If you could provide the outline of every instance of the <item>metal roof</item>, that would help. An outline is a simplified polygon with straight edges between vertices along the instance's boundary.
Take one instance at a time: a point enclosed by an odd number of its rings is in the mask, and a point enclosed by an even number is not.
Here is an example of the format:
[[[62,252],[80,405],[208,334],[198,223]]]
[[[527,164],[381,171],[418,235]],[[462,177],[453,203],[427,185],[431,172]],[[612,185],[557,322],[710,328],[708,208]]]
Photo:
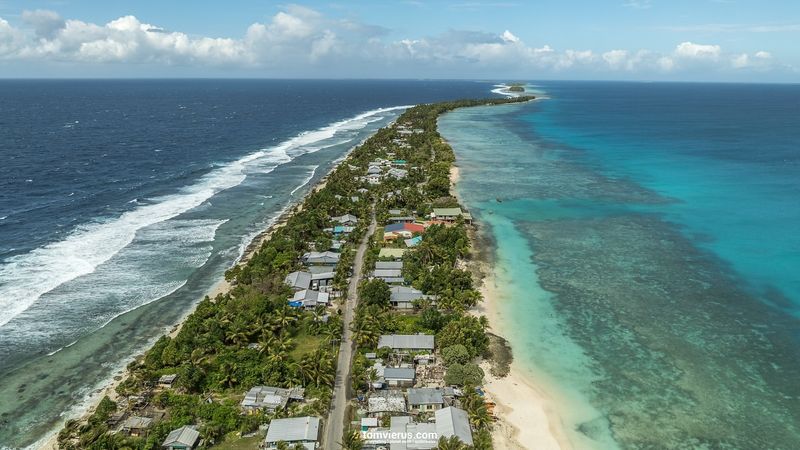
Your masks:
[[[383,375],[384,379],[405,380],[413,381],[415,378],[415,370],[412,368],[403,368],[385,367]]]
[[[453,407],[448,407],[435,411],[436,427],[437,436],[444,437],[457,436],[464,444],[473,445],[472,435],[467,412],[461,409]]]
[[[294,288],[304,289],[308,288],[312,279],[311,273],[302,271],[296,271],[287,275],[284,281],[284,283]]]
[[[402,269],[403,267],[403,262],[401,261],[377,261],[375,264],[375,269]]]
[[[388,347],[395,349],[434,349],[434,335],[429,335],[418,334],[416,335],[381,335],[377,348]]]
[[[195,445],[199,437],[199,432],[192,426],[184,426],[170,432],[162,445],[164,447],[174,446],[177,444],[191,448]]]
[[[408,398],[408,403],[414,405],[443,404],[444,402],[442,392],[440,389],[432,388],[411,388],[407,390]]]
[[[381,278],[398,278],[402,277],[402,269],[377,269],[373,271],[372,277]]]
[[[420,291],[412,287],[400,286],[391,286],[390,289],[390,295],[391,293],[390,301],[400,303],[408,303],[413,302],[413,300],[432,297],[425,295]]]
[[[274,443],[282,441],[288,443],[304,441],[315,441],[319,438],[320,418],[307,416],[301,417],[281,419],[273,419],[269,425],[266,437],[265,442],[270,443]]]

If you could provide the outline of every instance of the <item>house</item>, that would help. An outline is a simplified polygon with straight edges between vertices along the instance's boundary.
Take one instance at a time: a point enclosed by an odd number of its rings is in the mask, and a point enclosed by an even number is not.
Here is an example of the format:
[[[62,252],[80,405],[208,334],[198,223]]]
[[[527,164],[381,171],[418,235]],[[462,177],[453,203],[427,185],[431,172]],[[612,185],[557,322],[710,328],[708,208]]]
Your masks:
[[[399,216],[402,214],[402,210],[398,209],[389,209],[388,212],[389,215],[394,216]]]
[[[415,221],[415,217],[411,216],[407,216],[393,215],[393,216],[388,217],[387,222],[392,223],[412,223]]]
[[[417,334],[412,335],[382,335],[379,340],[378,348],[389,347],[389,349],[410,352],[428,352],[434,350],[434,335]]]
[[[470,223],[472,219],[471,214],[464,212],[459,208],[434,208],[431,217],[434,220],[448,222],[452,222],[456,221],[459,216],[464,218],[465,222]]]
[[[361,194],[366,194],[370,191],[368,189],[364,188],[360,188],[356,190],[358,191],[357,192]]]
[[[365,448],[374,448],[412,450],[430,450],[438,448],[438,438],[456,436],[464,444],[470,446],[474,444],[471,431],[466,412],[457,408],[445,408],[435,412],[435,422],[415,423],[410,416],[391,416],[389,428],[369,428],[370,432],[364,441]]]
[[[135,416],[131,416],[126,419],[121,428],[122,431],[130,436],[137,437],[142,437],[146,436],[147,432],[153,423],[153,419],[148,417]]]
[[[313,309],[318,305],[328,305],[330,300],[328,293],[307,289],[303,290],[297,291],[289,302],[290,306],[297,307],[302,307],[306,309]]]
[[[334,266],[338,264],[340,256],[340,254],[334,252],[327,251],[323,252],[308,252],[303,255],[302,260],[305,264],[312,265],[317,265]]]
[[[402,271],[403,265],[403,261],[377,261],[375,264],[375,269],[401,269]]]
[[[415,369],[411,367],[386,367],[384,370],[383,378],[388,387],[409,387],[414,385],[415,377]]]
[[[354,225],[358,222],[358,218],[355,216],[350,214],[346,214],[341,216],[336,217],[332,217],[331,220],[340,224],[345,225]]]
[[[371,277],[381,279],[389,284],[398,283],[404,283],[405,280],[402,275],[402,269],[377,269],[372,272]]]
[[[350,199],[352,203],[356,203],[359,202],[360,198],[357,196],[351,196]]]
[[[308,272],[302,271],[295,271],[286,276],[284,283],[291,287],[294,291],[308,289],[311,283],[312,278],[312,274]]]
[[[407,412],[406,401],[402,392],[398,390],[384,390],[378,391],[371,394],[368,399],[368,414],[372,417],[381,417],[385,415],[393,416],[394,415],[403,415]]]
[[[404,245],[405,243],[406,247],[411,248],[415,247],[420,244],[422,240],[422,236],[417,236],[410,239],[405,239],[404,241]]]
[[[375,165],[371,165],[368,167],[367,174],[370,175],[377,175],[381,174],[382,170],[380,166]]]
[[[395,248],[381,248],[379,252],[379,258],[386,259],[401,260],[403,256],[407,249]]]
[[[326,292],[328,287],[331,285],[335,276],[335,268],[328,266],[310,266],[309,270],[311,274],[311,289],[318,290],[322,292]]]
[[[191,450],[197,445],[199,438],[199,433],[194,426],[184,426],[170,432],[162,444],[162,448],[170,450]]]
[[[284,409],[290,400],[299,401],[304,399],[304,388],[283,388],[268,386],[255,386],[248,391],[241,403],[242,408],[247,412],[254,412],[260,410],[264,410],[271,412]]]
[[[423,233],[425,230],[425,226],[421,224],[406,222],[400,222],[398,223],[394,223],[384,226],[384,232],[386,233],[390,232],[401,233],[406,234],[409,238],[415,233]]]
[[[373,185],[380,184],[380,175],[372,174],[367,176],[366,180],[369,184]]]
[[[392,165],[394,166],[398,166],[400,167],[405,166],[407,165],[407,161],[402,159],[396,159],[392,161]]]
[[[277,449],[280,442],[288,444],[290,448],[295,445],[299,444],[309,450],[313,450],[316,447],[320,437],[321,422],[319,418],[307,416],[302,417],[279,419],[273,419],[269,425],[264,443],[265,448],[271,450]]]
[[[390,289],[391,296],[390,301],[391,306],[397,309],[414,309],[413,301],[421,299],[426,299],[433,300],[435,296],[425,295],[420,291],[412,287],[400,286],[391,286]]]
[[[444,400],[442,390],[435,388],[411,388],[407,390],[408,400],[408,406],[411,411],[422,412],[436,411],[444,407]]]
[[[431,450],[437,448],[438,440],[436,436],[436,427],[435,423],[415,423],[410,416],[394,416],[390,418],[390,428],[378,428],[370,429],[364,441],[364,448],[374,449],[407,450]]]
[[[408,171],[403,169],[396,168],[392,168],[388,171],[387,175],[394,178],[401,179],[405,178],[408,174]]]
[[[332,233],[336,235],[345,234],[345,235],[353,232],[355,228],[356,227],[350,226],[338,225],[334,227],[333,226]]]
[[[177,374],[168,374],[166,375],[162,375],[159,379],[157,384],[161,387],[167,388],[171,388],[177,377]]]
[[[435,411],[436,434],[440,437],[444,437],[448,438],[452,436],[457,436],[461,442],[470,446],[473,445],[472,433],[467,412],[461,409],[454,407],[448,407]]]

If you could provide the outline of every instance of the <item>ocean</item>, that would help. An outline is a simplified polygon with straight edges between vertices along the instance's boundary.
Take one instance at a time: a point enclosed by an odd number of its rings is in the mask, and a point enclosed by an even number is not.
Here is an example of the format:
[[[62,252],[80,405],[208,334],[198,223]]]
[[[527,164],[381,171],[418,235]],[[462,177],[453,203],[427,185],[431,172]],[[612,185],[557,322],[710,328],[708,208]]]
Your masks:
[[[330,170],[355,145],[399,115],[404,105],[490,95],[491,83],[459,81],[118,80],[45,81],[0,80],[0,354],[0,448],[26,447],[43,438],[64,420],[83,411],[98,388],[122,372],[125,364],[183,317],[241,255],[248,242]]]
[[[499,332],[510,339],[516,363],[552,395],[571,440],[580,448],[671,448],[800,449],[800,175],[800,85],[549,82],[529,85],[544,98],[527,104],[461,109],[440,118],[440,132],[454,147],[461,176],[456,190],[480,224],[482,236],[492,248],[493,270],[503,327]]]

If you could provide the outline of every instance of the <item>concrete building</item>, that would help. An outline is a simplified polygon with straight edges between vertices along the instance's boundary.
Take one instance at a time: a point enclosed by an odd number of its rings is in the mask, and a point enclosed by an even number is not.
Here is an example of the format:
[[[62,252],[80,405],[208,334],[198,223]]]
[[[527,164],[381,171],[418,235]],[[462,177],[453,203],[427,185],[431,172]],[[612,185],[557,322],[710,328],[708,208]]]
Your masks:
[[[386,367],[383,371],[383,377],[385,382],[388,387],[409,387],[414,385],[415,377],[416,374],[414,368],[408,367],[401,367],[397,368],[393,367]]]
[[[408,409],[415,412],[427,412],[439,410],[444,407],[444,400],[442,390],[435,388],[412,388],[407,390],[408,400]]]

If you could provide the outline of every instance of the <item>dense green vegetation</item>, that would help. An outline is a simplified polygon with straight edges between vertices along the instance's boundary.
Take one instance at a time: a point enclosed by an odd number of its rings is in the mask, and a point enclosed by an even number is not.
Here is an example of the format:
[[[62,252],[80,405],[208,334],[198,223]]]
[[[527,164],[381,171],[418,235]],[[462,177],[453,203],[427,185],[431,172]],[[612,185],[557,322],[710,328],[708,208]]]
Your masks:
[[[366,219],[375,200],[378,217],[385,217],[387,210],[395,207],[425,215],[433,207],[459,205],[450,195],[449,169],[454,159],[453,151],[436,130],[436,118],[443,112],[462,107],[523,101],[528,98],[469,100],[416,106],[403,113],[397,123],[407,123],[423,132],[406,136],[408,147],[398,148],[393,142],[399,136],[395,127],[384,128],[352,151],[346,160],[328,175],[325,187],[310,194],[244,264],[233,267],[224,276],[233,286],[230,292],[202,300],[174,337],[162,336],[146,354],[129,364],[129,376],[117,387],[118,403],[106,397],[86,422],[70,421],[58,436],[61,449],[158,449],[169,431],[184,425],[197,425],[207,448],[221,443],[230,447],[233,438],[255,431],[274,416],[325,415],[329,406],[336,359],[336,344],[342,333],[342,320],[335,312],[324,321],[326,310],[299,311],[286,305],[292,291],[282,282],[288,273],[301,267],[300,256],[310,250],[327,251],[332,236],[323,230],[330,225],[329,217],[350,213]],[[450,369],[461,384],[477,384],[482,377],[469,362],[487,349],[486,320],[464,314],[481,299],[468,272],[458,267],[458,262],[469,258],[470,244],[464,223],[452,227],[432,226],[426,231],[424,242],[406,255],[405,275],[421,291],[437,296],[436,304],[420,304],[417,315],[396,314],[389,310],[389,288],[381,281],[365,282],[359,289],[361,299],[353,325],[357,345],[362,349],[374,348],[381,333],[436,333],[439,348],[463,346],[451,351]],[[262,413],[243,415],[238,405],[244,393],[253,385],[305,386],[307,405],[295,406],[268,417]],[[108,421],[114,413],[123,411],[129,397],[143,397],[150,411],[165,412],[144,437],[129,437],[115,431]],[[391,179],[372,187],[360,180],[372,158],[388,156],[388,149],[413,168],[405,179]],[[366,220],[361,220],[342,248],[333,287],[344,295],[354,260],[354,245],[366,231]],[[475,448],[491,448],[485,404],[468,388],[464,404],[477,431]],[[365,358],[359,353],[354,363],[353,386],[363,390],[369,375]],[[154,388],[160,375],[178,374],[174,386],[168,390]],[[373,262],[377,257],[377,245],[373,242],[368,258]]]
[[[476,394],[474,386],[482,384],[484,373],[475,361],[488,350],[487,319],[466,313],[482,299],[475,287],[472,276],[464,267],[471,254],[468,226],[461,218],[454,225],[431,224],[425,231],[422,242],[404,254],[403,277],[414,287],[436,298],[435,302],[427,301],[418,302],[412,314],[390,310],[388,289],[382,281],[371,281],[363,283],[352,329],[360,352],[354,360],[352,387],[357,392],[366,392],[375,374],[364,354],[375,350],[380,358],[386,358],[389,349],[375,349],[381,334],[408,334],[423,333],[435,335],[436,344],[447,368],[445,384],[462,386],[465,394],[460,404],[468,411],[474,430],[474,449],[492,449],[489,427],[492,421],[482,397]],[[460,107],[527,101],[529,97],[523,98],[452,102],[417,106],[404,113],[396,122],[405,128],[423,131],[402,136],[409,146],[394,146],[388,141],[379,157],[405,159],[414,170],[404,179],[383,183],[376,190],[378,219],[386,219],[388,210],[414,211],[418,217],[423,217],[436,207],[460,207],[458,200],[450,195],[450,169],[455,158],[452,148],[438,134],[436,120],[443,112]],[[366,272],[378,258],[380,233],[376,233],[365,264]],[[458,439],[442,439],[438,448],[465,449]],[[398,139],[395,129],[384,129],[385,138]]]

